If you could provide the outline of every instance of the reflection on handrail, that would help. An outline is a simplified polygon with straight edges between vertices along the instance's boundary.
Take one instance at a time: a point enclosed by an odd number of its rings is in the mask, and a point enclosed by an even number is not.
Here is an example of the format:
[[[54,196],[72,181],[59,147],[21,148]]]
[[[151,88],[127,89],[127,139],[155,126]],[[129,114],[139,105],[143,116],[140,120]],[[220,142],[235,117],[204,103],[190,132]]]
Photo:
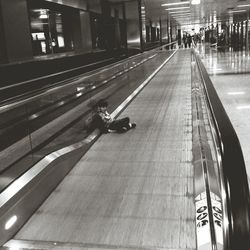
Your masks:
[[[206,96],[211,113],[218,142],[218,149],[220,153],[218,157],[221,161],[220,171],[221,191],[222,196],[224,233],[224,249],[243,250],[250,250],[250,202],[248,180],[243,155],[239,141],[235,131],[228,117],[204,66],[199,58],[195,55],[197,64],[199,68],[206,93]]]
[[[44,76],[39,77],[29,80],[28,80],[21,82],[17,83],[2,87],[0,87],[0,90],[2,90],[14,88],[18,86],[20,86],[39,80],[43,80],[50,77],[61,75],[65,73],[71,72],[76,70],[84,68],[95,65],[99,63],[105,62],[111,60],[109,59],[104,59],[106,60],[99,61],[95,63],[93,63],[86,65],[73,68],[63,71],[59,72]]]
[[[18,83],[9,85],[8,86],[0,87],[0,91],[2,91],[2,97],[6,98],[6,93],[10,92],[13,96],[13,93],[17,93],[16,88],[20,89],[24,88],[28,88],[27,91],[31,95],[37,95],[42,94],[51,89],[63,87],[64,85],[68,85],[73,82],[81,80],[82,82],[86,78],[92,77],[97,74],[100,74],[100,72],[104,72],[124,64],[125,63],[130,61],[155,52],[162,49],[167,46],[172,45],[177,42],[171,42],[173,43],[166,44],[160,47],[155,48],[149,51],[144,52],[122,60],[118,62],[115,62],[110,64],[91,71],[90,72],[78,74],[77,76],[67,76],[67,74],[81,69],[86,68],[99,63],[99,64],[107,60],[100,61],[96,63],[86,65],[70,69],[52,74],[36,78]],[[40,89],[36,87],[34,90],[30,90],[30,85],[38,85],[34,83],[36,82],[45,81],[49,79],[55,79],[50,85],[46,84],[44,86],[40,86]],[[21,98],[24,94],[25,99],[27,99],[27,93],[23,93],[12,97],[7,97],[7,99],[1,100],[0,101],[3,102],[9,101],[14,102]],[[65,74],[64,80],[56,80],[56,78],[63,76]],[[35,92],[40,91],[37,93]]]
[[[124,72],[125,73],[130,69],[128,69],[131,64],[135,67],[153,58],[155,56],[151,54],[159,50],[162,50],[165,46],[174,44],[176,42],[172,42],[172,43],[162,46],[150,51],[127,58],[123,60],[118,63],[113,63],[109,65],[87,73],[82,74],[76,77],[71,78],[66,82],[65,80],[54,84],[49,88],[45,88],[36,91],[37,93],[31,92],[29,97],[26,93],[23,101],[22,95],[13,98],[10,103],[0,105],[0,113],[4,110],[9,109],[24,104],[29,101],[34,100],[44,95],[51,94],[59,89],[66,88],[72,85],[77,84],[81,85],[91,77],[95,76],[106,71],[111,70],[113,75],[115,74],[114,69],[118,70],[117,75],[118,76]],[[40,80],[44,80],[53,76],[66,73],[68,71],[64,71],[55,74],[42,77],[28,81],[23,82],[23,85],[29,84],[33,81]],[[99,79],[101,84],[113,79],[114,78],[104,79],[106,80]],[[11,89],[15,87],[15,85],[8,86],[9,87],[11,92],[15,93],[14,88],[12,91]],[[138,63],[132,62],[132,60],[138,60],[142,57],[142,61]],[[17,87],[22,87],[22,83],[20,83],[21,85]],[[104,73],[100,75],[105,75]],[[70,69],[70,71],[72,70],[74,69]],[[122,69],[119,68],[122,67]],[[124,69],[125,66],[125,71]]]
[[[209,143],[213,126],[212,127],[209,109],[206,103],[204,90],[200,75],[197,69],[197,66],[192,55],[191,71],[192,81],[192,116],[193,130],[192,128],[193,144],[192,148],[193,156],[193,162],[195,178],[194,181],[195,189],[194,196],[196,211],[196,230],[197,248],[198,250],[205,249],[222,250],[223,246],[222,214],[221,198],[221,194],[219,186],[218,166],[214,155],[216,155],[216,145]]]

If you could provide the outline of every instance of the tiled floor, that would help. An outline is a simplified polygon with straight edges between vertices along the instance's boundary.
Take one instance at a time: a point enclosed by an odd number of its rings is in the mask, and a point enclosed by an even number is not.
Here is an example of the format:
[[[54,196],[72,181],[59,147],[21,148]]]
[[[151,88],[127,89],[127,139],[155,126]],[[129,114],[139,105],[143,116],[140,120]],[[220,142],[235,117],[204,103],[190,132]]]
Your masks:
[[[209,49],[208,47],[204,48],[200,47],[199,49],[202,60],[208,72],[216,90],[229,117],[238,136],[242,149],[245,161],[249,181],[250,179],[250,84],[250,54],[244,51],[240,51],[236,52],[230,51],[224,53]]]

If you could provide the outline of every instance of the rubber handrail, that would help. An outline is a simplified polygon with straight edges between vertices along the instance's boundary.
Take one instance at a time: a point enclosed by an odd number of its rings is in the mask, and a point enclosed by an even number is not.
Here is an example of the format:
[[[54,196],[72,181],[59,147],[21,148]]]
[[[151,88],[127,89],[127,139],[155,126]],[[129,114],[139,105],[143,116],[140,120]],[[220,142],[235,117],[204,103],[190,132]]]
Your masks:
[[[238,137],[224,108],[213,85],[205,68],[199,57],[193,52],[195,56],[196,60],[203,82],[209,107],[211,112],[219,144],[219,149],[221,156],[222,168],[220,169],[221,177],[222,200],[223,210],[225,211],[223,220],[224,222],[224,249],[227,250],[250,250],[250,201],[248,181],[245,164],[241,147]]]

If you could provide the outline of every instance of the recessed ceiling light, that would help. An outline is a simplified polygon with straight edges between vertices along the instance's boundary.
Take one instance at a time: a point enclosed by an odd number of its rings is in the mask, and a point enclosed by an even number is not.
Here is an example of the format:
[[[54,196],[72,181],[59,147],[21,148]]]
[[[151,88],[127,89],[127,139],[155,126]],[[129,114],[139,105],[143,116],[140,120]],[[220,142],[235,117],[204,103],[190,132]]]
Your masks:
[[[190,19],[190,17],[173,17],[177,20],[184,19]]]
[[[182,17],[186,17],[190,18],[192,16],[190,15],[179,15],[175,16],[176,15],[170,17],[177,18]]]
[[[179,5],[190,4],[190,1],[182,1],[184,2],[171,3],[161,4],[161,6],[168,6]]]
[[[250,3],[249,5],[239,5],[236,7],[250,7]]]
[[[191,3],[193,5],[195,5],[200,4],[200,0],[192,0]]]
[[[236,108],[240,110],[245,109],[250,109],[250,106],[248,105],[244,106],[239,106]]]
[[[178,17],[183,16],[186,17],[184,16],[189,17],[192,15],[189,13],[185,13],[187,14],[171,14],[172,17]]]
[[[242,91],[237,91],[239,92],[228,92],[228,95],[243,95],[246,93]]]
[[[182,13],[190,13],[190,10],[185,10],[181,11],[169,12],[169,14]]]
[[[164,10],[173,10],[186,9],[191,7],[177,7],[175,8],[169,8]]]
[[[235,13],[246,12],[246,10],[237,10],[233,11],[228,11],[228,13]]]

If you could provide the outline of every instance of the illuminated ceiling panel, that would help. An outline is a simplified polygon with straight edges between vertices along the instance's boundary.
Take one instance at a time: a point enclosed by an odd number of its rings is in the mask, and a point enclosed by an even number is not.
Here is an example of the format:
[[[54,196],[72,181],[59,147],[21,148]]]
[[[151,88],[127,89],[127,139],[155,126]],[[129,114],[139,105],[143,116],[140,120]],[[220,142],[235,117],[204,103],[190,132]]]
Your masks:
[[[168,13],[171,12],[165,9],[170,8],[175,8],[183,6],[190,6],[190,14],[191,12],[190,22],[196,24],[200,24],[204,26],[208,26],[213,22],[217,20],[221,20],[223,22],[227,22],[233,18],[240,20],[245,20],[250,10],[250,5],[250,0],[200,0],[200,4],[194,5],[186,3],[187,0],[142,0],[145,4],[149,18],[153,18],[152,19],[161,17],[162,20],[167,19],[172,15]],[[182,21],[178,21],[178,25],[182,25]],[[162,6],[162,4],[172,4],[167,6]],[[247,10],[244,12],[237,12],[240,10]],[[249,6],[240,6],[238,5],[249,5]],[[181,3],[185,2],[185,4]]]

